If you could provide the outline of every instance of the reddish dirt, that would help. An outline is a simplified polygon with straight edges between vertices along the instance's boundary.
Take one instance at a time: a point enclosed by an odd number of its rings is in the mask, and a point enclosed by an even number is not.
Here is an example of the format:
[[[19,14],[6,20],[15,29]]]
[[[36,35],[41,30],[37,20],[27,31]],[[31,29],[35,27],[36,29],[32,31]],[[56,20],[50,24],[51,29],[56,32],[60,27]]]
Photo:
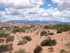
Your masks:
[[[24,49],[28,52],[33,53],[34,48],[38,45],[41,45],[39,44],[49,36],[44,36],[40,38],[40,32],[39,34],[35,34],[40,31],[42,30],[38,28],[37,30],[32,32],[31,34],[31,32],[25,33],[20,33],[12,34],[10,35],[15,37],[15,40],[11,43],[13,43],[13,49],[12,53],[13,53],[18,50],[20,49]],[[58,34],[57,35],[56,30],[50,30],[50,31],[55,33],[55,34],[51,36],[52,35],[49,35],[51,38],[56,40],[57,42],[58,43],[54,46],[52,46],[54,49],[55,50],[51,53],[60,53],[61,48],[62,49],[66,49],[64,50],[69,51],[69,53],[70,53],[70,48],[69,50],[65,45],[65,43],[70,43],[70,35],[68,31],[66,32],[65,32]],[[28,35],[29,36],[31,36],[32,40],[23,45],[17,45],[19,40],[21,40],[22,36],[23,37]],[[43,49],[42,53],[50,53],[48,50],[48,48],[51,46],[46,46],[42,47]],[[6,44],[4,43],[0,43],[0,45],[2,44]],[[6,52],[4,53],[8,53],[10,52]],[[11,24],[12,26],[12,23]],[[14,23],[14,25],[15,25],[15,24]],[[19,25],[19,24],[18,23],[18,25]]]

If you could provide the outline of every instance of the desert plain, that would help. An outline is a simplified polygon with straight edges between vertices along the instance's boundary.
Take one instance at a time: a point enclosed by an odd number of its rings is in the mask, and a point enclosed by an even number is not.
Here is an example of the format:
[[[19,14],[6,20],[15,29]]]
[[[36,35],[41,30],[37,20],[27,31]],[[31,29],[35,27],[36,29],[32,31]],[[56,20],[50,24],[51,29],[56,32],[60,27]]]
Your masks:
[[[44,26],[49,26],[56,25],[58,24],[52,24],[54,23],[48,24],[41,24],[27,23],[0,23],[0,33],[7,33],[10,35],[8,36],[13,36],[14,38],[14,40],[12,41],[6,42],[6,37],[1,37],[0,38],[1,40],[3,38],[4,40],[4,42],[1,42],[0,40],[0,45],[4,45],[12,43],[13,45],[12,44],[13,49],[10,51],[12,52],[8,51],[0,52],[2,53],[14,53],[20,49],[25,50],[26,53],[34,53],[34,49],[37,48],[35,47],[39,45],[42,49],[41,53],[61,53],[61,51],[66,51],[64,52],[63,53],[67,52],[65,53],[70,53],[70,31],[69,30],[67,31],[62,31],[62,33],[57,33],[57,30],[56,29],[52,29],[44,28]],[[55,39],[57,43],[55,44],[57,45],[49,46],[41,46],[41,42],[46,39],[48,38],[49,36],[51,39]],[[21,40],[23,36],[24,38],[26,36],[30,36],[31,37],[31,41],[27,41],[25,44],[18,45],[19,40]],[[22,28],[26,31],[24,32],[17,31],[16,33],[11,32],[15,26],[15,29],[17,27]],[[46,32],[49,31],[51,33],[55,33],[52,35],[48,34],[47,36],[43,36],[45,35],[41,36],[41,32],[44,31]],[[49,47],[50,49],[52,46],[53,50],[54,51],[49,51]]]

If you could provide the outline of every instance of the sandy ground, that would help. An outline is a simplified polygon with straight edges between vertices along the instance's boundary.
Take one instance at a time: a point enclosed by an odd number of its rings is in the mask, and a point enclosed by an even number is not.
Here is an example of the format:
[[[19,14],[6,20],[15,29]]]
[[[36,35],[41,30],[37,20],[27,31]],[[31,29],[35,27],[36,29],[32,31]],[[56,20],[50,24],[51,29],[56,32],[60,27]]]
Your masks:
[[[12,34],[10,35],[15,37],[15,40],[11,43],[13,43],[13,49],[12,53],[13,53],[18,50],[21,49],[25,49],[27,52],[32,53],[33,53],[34,48],[38,45],[41,45],[39,44],[49,36],[42,36],[40,39],[40,33],[41,29],[38,28],[36,31],[25,33],[20,33]],[[65,44],[66,43],[70,43],[70,36],[69,32],[65,32],[58,34],[57,34],[55,30],[50,30],[50,31],[55,33],[55,34],[51,36],[52,35],[49,35],[51,38],[56,40],[57,42],[58,43],[54,46],[52,46],[54,49],[55,50],[51,53],[60,53],[60,50],[63,49],[64,49],[70,53],[70,48],[66,47]],[[17,45],[19,40],[21,40],[22,36],[23,38],[25,36],[31,36],[32,40],[23,45]],[[43,49],[42,53],[50,53],[48,49],[50,46],[45,46],[41,48],[43,48]],[[38,32],[39,32],[39,34],[35,34]],[[4,44],[5,43],[0,43],[0,44]],[[8,53],[10,52],[6,52],[4,53]]]
[[[13,43],[13,48],[15,49],[13,51],[12,53],[14,53],[14,51],[17,51],[18,49],[20,49],[20,48],[25,49],[26,51],[30,53],[33,53],[34,48],[36,47],[37,45],[40,45],[41,42],[47,38],[48,36],[44,36],[40,38],[40,35],[39,34],[37,35],[35,33],[16,33],[16,34],[10,34],[15,37],[15,39]],[[70,34],[68,32],[64,32],[60,34],[55,34],[55,35],[51,36],[52,39],[55,39],[57,41],[57,44],[55,46],[52,46],[54,48],[54,51],[52,53],[60,53],[60,51],[61,49],[65,49],[66,51],[69,51],[70,50],[65,47],[65,43],[67,43],[70,40]],[[26,44],[23,45],[17,45],[18,41],[22,38],[22,35],[23,37],[28,35],[28,36],[31,36],[32,39],[32,41],[26,43]],[[45,46],[45,47],[42,47],[43,49],[42,53],[51,53],[48,51],[48,49],[50,46]],[[50,35],[49,35],[50,36]]]

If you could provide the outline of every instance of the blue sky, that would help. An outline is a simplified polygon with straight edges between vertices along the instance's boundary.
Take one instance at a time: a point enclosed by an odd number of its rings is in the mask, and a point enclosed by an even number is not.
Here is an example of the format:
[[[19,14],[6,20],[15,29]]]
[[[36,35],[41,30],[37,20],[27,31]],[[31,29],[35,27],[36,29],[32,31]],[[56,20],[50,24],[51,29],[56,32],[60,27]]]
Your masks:
[[[56,5],[58,4],[56,3],[54,3],[50,0],[46,0],[44,1],[45,3],[39,7],[44,8],[45,8],[45,9],[53,7],[54,8],[60,7]],[[49,3],[51,6],[48,6]]]
[[[56,5],[58,4],[56,3],[54,3],[50,0],[44,0],[44,4],[39,7],[41,8],[45,8],[43,9],[52,8],[50,7],[55,8],[60,7]],[[0,7],[0,11],[5,11],[5,7]],[[49,3],[51,6],[48,6]]]
[[[64,22],[70,22],[70,0],[0,0],[0,21],[3,22],[9,21],[12,20],[30,20],[28,21],[38,20],[45,21],[43,20],[48,21],[56,21],[54,20]]]
[[[4,7],[0,7],[0,11],[5,11],[5,8]]]

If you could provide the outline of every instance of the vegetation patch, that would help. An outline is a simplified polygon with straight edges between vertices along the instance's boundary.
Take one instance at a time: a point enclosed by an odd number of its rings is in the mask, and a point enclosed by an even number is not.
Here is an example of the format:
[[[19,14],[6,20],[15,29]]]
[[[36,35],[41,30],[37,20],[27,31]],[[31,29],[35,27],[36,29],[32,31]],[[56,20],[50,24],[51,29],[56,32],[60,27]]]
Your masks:
[[[2,38],[0,38],[0,43],[3,43],[4,41],[4,39]]]
[[[39,34],[42,36],[47,36],[48,35],[46,31],[43,31]]]
[[[50,53],[53,52],[54,48],[52,47],[48,48],[48,49]]]
[[[43,27],[46,29],[54,29],[62,31],[69,31],[70,29],[70,25],[68,24],[58,24],[54,25],[48,26],[47,25]]]
[[[57,29],[57,33],[62,33],[62,31],[58,30]]]
[[[54,35],[54,33],[52,32],[47,35]]]
[[[41,53],[42,49],[43,50],[41,46],[36,46],[35,50],[34,48],[34,53]]]
[[[13,52],[16,53],[25,53],[27,52],[23,49],[18,49],[20,50]]]
[[[22,39],[26,39],[27,41],[31,41],[33,39],[29,36],[24,36],[26,37],[22,37]]]
[[[68,52],[63,49],[62,50],[61,48],[60,53],[66,53]]]
[[[14,41],[14,37],[13,36],[9,36],[6,38],[6,42],[13,41]]]
[[[28,42],[27,41],[26,39],[21,39],[23,40],[19,40],[18,45],[22,45]]]
[[[9,44],[5,45],[0,45],[0,53],[8,51],[12,52],[10,51],[14,48],[12,48],[12,44]]]
[[[25,32],[25,30],[21,28],[17,27],[12,29],[12,33],[21,32]]]
[[[57,42],[55,42],[57,41],[53,39],[53,41],[51,38],[47,38],[47,39],[41,42],[41,46],[51,46],[56,45]]]
[[[10,35],[6,33],[0,33],[0,37],[6,37]]]

